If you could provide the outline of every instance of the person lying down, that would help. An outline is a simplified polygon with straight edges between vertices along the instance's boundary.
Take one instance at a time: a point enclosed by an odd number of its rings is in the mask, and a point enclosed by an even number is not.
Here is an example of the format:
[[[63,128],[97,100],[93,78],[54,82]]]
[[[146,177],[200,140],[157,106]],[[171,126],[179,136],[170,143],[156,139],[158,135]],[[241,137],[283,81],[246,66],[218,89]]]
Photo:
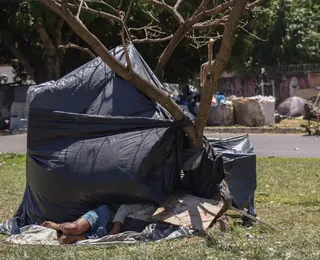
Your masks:
[[[60,243],[65,244],[70,244],[82,240],[99,238],[108,235],[114,235],[126,231],[131,231],[142,232],[145,227],[150,223],[152,214],[156,211],[156,207],[150,204],[123,204],[118,209],[113,219],[113,226],[109,233],[107,229],[110,216],[110,211],[107,205],[104,205],[88,212],[75,221],[58,224],[50,221],[43,222],[42,226],[50,228],[62,233],[60,237]]]

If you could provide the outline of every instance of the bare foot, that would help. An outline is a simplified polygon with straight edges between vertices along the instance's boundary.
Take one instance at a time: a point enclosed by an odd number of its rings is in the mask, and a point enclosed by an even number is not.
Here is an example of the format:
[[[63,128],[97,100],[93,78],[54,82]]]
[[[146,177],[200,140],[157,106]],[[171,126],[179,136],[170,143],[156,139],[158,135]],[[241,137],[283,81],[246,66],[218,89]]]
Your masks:
[[[119,231],[121,230],[117,230],[113,229],[107,234],[110,235],[115,235],[121,232]]]
[[[60,224],[55,223],[50,221],[47,221],[43,222],[42,226],[53,229],[58,231],[62,231],[60,229]]]
[[[110,235],[114,235],[120,233],[121,228],[121,224],[120,222],[116,222],[113,227],[112,230],[107,234]]]

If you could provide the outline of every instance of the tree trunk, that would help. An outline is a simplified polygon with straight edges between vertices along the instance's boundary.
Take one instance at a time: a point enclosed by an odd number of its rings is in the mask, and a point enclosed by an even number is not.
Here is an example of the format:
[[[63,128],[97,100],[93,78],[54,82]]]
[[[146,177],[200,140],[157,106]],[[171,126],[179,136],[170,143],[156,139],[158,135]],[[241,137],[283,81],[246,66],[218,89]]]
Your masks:
[[[57,56],[48,56],[46,59],[46,64],[45,64],[48,75],[47,73],[47,81],[50,80],[55,80],[59,79],[61,75],[60,71],[61,67],[61,63],[59,55],[55,55]]]
[[[196,120],[196,130],[197,136],[202,135],[206,124],[214,92],[217,90],[218,84],[218,80],[224,70],[226,66],[230,56],[234,38],[238,23],[245,9],[248,0],[237,0],[234,5],[230,14],[224,30],[222,42],[219,52],[215,60],[212,65],[210,73],[208,74],[203,87],[200,104],[199,111]]]
[[[37,67],[35,67],[35,75],[34,79],[36,83],[36,84],[40,84],[46,82],[59,79],[61,76],[61,68],[63,61],[59,56],[45,56],[42,62],[42,64],[37,64]]]

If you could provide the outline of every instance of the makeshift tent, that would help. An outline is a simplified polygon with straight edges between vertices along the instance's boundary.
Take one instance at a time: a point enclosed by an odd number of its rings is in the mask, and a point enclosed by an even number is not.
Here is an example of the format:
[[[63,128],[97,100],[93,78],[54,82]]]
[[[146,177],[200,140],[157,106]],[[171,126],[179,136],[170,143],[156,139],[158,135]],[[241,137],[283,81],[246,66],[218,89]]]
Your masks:
[[[304,115],[304,106],[306,102],[306,100],[302,98],[294,96],[289,98],[288,98],[285,100],[278,106],[277,111],[279,114],[288,117],[294,117],[301,116],[303,113]]]
[[[172,121],[168,113],[160,105],[149,99],[128,82],[116,75],[99,57],[88,63],[55,82],[53,81],[29,89],[29,115],[27,149],[27,186],[21,207],[17,214],[21,217],[24,224],[40,223],[47,219],[59,222],[73,220],[85,212],[102,204],[112,204],[145,202],[159,204],[167,198],[168,194],[175,186],[176,177],[180,171],[181,137],[181,130],[177,124]],[[128,48],[133,68],[141,76],[159,88],[163,88],[134,47],[130,44]],[[124,48],[118,47],[110,52],[119,60],[125,64]]]
[[[128,82],[116,75],[99,57],[57,81],[53,81],[30,88],[28,93],[29,111],[27,150],[26,188],[23,200],[15,216],[17,221],[13,226],[22,226],[50,220],[58,222],[72,221],[91,209],[95,208],[102,204],[142,203],[151,203],[159,205],[167,199],[169,193],[179,185],[183,154],[183,135],[181,122],[174,122],[166,110],[158,104],[148,98]],[[133,68],[141,76],[159,88],[166,91],[133,46],[128,44],[128,49]],[[110,52],[121,62],[125,64],[125,55],[122,47],[118,47]],[[197,169],[200,173],[220,176],[215,179],[217,184],[224,178],[224,172],[210,172]],[[202,161],[211,161],[209,157]]]
[[[128,82],[116,75],[99,57],[56,81],[52,81],[31,88],[28,93],[29,113],[27,147],[26,188],[23,200],[13,219],[0,226],[0,232],[8,234],[18,233],[20,227],[31,224],[40,224],[46,220],[58,222],[72,221],[86,212],[103,204],[148,203],[159,205],[164,202],[172,191],[179,188],[186,192],[188,180],[194,180],[190,194],[210,199],[219,189],[219,184],[225,176],[222,157],[214,151],[208,141],[204,138],[204,150],[184,150],[186,143],[182,128],[188,122],[174,122],[166,110],[157,103],[149,99]],[[141,76],[166,92],[132,44],[127,46],[133,68]],[[125,64],[125,55],[122,47],[118,47],[110,52],[121,62]],[[182,182],[180,173],[184,169],[184,177]]]

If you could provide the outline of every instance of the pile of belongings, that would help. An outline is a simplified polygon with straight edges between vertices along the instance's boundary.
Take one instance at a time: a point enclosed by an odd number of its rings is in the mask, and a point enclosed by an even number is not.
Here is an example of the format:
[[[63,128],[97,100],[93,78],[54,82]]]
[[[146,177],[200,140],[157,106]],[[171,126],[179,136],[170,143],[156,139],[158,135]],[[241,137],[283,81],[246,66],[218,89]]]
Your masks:
[[[304,114],[305,110],[304,112],[306,101],[306,100],[302,98],[295,96],[291,96],[293,97],[288,98],[281,103],[280,104],[277,109],[277,112],[281,115],[285,116],[287,118],[298,117]]]
[[[275,107],[275,98],[271,96],[253,96],[255,97],[239,98],[236,97],[232,98],[232,102],[234,110],[235,119],[235,123],[239,125],[253,127],[257,127],[267,125],[274,125],[275,123],[274,115]]]
[[[320,85],[319,87],[306,89],[300,90],[297,93],[297,95],[302,96],[304,96],[307,100],[304,106],[304,110],[305,114],[304,119],[309,120],[318,120],[318,119],[320,115],[319,109],[320,111]]]
[[[317,120],[319,116],[319,108],[313,105],[315,104],[311,101],[306,101],[305,106],[304,105],[305,112],[304,119],[307,120]]]
[[[6,242],[27,243],[43,243],[49,236],[54,242],[57,235],[40,226],[45,221],[53,221],[57,223],[72,222],[87,212],[103,205],[146,204],[154,205],[158,210],[154,213],[155,225],[159,221],[167,226],[148,226],[142,233],[128,234],[113,237],[109,236],[89,242],[85,240],[78,243],[103,243],[142,242],[180,237],[192,234],[193,230],[209,228],[221,213],[223,206],[227,203],[242,209],[247,208],[250,214],[255,214],[254,205],[254,194],[256,187],[256,156],[248,136],[244,136],[222,140],[209,140],[203,138],[203,149],[190,149],[182,128],[190,122],[188,118],[183,122],[176,122],[163,107],[140,92],[127,81],[118,76],[98,57],[60,79],[32,87],[28,92],[29,120],[28,124],[26,178],[26,188],[21,204],[12,219],[0,225],[0,232],[11,235]],[[132,44],[127,45],[134,71],[162,91],[168,91],[158,80]],[[215,210],[208,219],[198,218],[199,225],[195,226],[192,214],[185,214],[190,207],[198,210],[197,215],[204,204]],[[124,48],[120,46],[110,51],[122,64],[126,62]],[[223,195],[223,179],[230,188],[230,196]],[[30,241],[24,239],[32,234],[45,239]],[[168,213],[165,209],[166,203],[172,205]],[[184,198],[185,203],[178,203],[177,197]],[[183,223],[176,219],[187,219]]]

